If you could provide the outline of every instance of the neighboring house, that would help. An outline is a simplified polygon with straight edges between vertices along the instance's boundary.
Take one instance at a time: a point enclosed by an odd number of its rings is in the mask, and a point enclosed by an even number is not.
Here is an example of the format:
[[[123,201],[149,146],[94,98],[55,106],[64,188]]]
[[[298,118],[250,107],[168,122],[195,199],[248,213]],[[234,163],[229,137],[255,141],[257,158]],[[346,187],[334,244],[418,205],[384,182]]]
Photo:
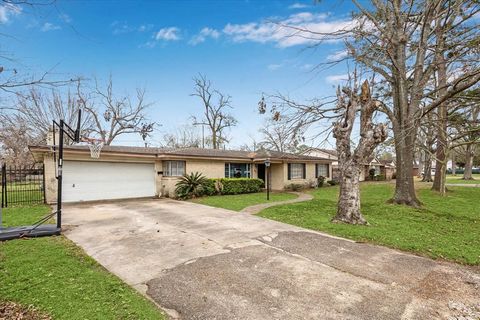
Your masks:
[[[364,165],[363,169],[360,175],[360,181],[368,180],[371,168],[375,170],[375,176],[384,176],[386,181],[392,179],[396,169],[394,160],[379,160],[375,157],[371,157],[368,162]]]
[[[328,149],[315,148],[311,148],[306,151],[303,154],[310,156],[319,157],[328,159],[332,161],[332,179],[338,179],[339,175],[338,166],[338,159],[337,152],[336,150]]]
[[[396,165],[395,160],[391,159],[393,160],[380,160],[380,164],[381,162],[383,165],[383,167],[381,167],[381,171],[383,175],[385,175],[386,180],[390,180],[394,178],[394,176],[396,173]]]
[[[362,170],[360,176],[360,181],[364,181],[368,179],[370,169],[375,169],[375,176],[384,175],[386,180],[391,180],[396,172],[396,166],[394,160],[379,160],[375,157],[371,157],[365,165]],[[311,148],[304,152],[306,155],[330,159],[332,162],[332,179],[338,179],[339,175],[338,162],[338,155],[336,150],[316,148]]]
[[[176,182],[184,173],[199,172],[208,178],[241,177],[266,179],[265,159],[269,159],[271,163],[271,186],[273,190],[280,190],[290,184],[313,184],[317,176],[332,177],[332,160],[327,158],[263,151],[257,152],[192,148],[180,149],[169,149],[117,146],[104,146],[99,159],[92,159],[87,145],[75,145],[64,147],[63,186],[63,201],[70,202],[145,197],[173,196]],[[53,147],[49,145],[29,146],[34,158],[45,165],[46,198],[48,203],[56,201],[57,186]]]

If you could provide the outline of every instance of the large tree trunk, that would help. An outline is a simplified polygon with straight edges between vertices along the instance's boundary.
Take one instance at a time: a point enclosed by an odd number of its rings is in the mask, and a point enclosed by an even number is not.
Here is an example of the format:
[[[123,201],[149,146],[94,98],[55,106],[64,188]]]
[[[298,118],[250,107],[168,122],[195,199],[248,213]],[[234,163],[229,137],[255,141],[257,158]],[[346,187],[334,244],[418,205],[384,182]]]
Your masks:
[[[398,204],[403,204],[415,207],[419,207],[421,203],[416,196],[413,171],[414,153],[414,147],[415,133],[411,128],[413,125],[408,128],[403,128],[403,131],[394,124],[395,146],[397,161],[397,165],[396,186],[394,196],[391,202]]]
[[[212,148],[215,149],[219,149],[219,146],[218,145],[216,132],[212,129]]]
[[[418,172],[417,177],[422,177],[422,172],[425,172],[426,158],[427,156],[425,151],[420,151],[419,154],[418,168],[419,168]]]
[[[446,178],[447,150],[446,127],[446,121],[439,130],[439,134],[437,138],[437,145],[436,160],[434,181],[432,186],[432,190],[440,192],[443,196],[446,192]],[[446,106],[445,108],[445,118],[446,116]],[[440,107],[441,109],[445,107]]]
[[[360,209],[360,193],[359,180],[361,168],[358,164],[352,164],[351,162],[347,162],[344,168],[340,168],[340,191],[337,208],[337,213],[332,222],[343,222],[353,224],[367,224],[367,222],[362,215]]]
[[[456,161],[456,157],[454,149],[453,151],[452,149],[451,156],[452,154],[451,158],[452,164],[451,162],[452,175],[455,176],[456,176],[456,166],[457,168]]]
[[[435,175],[432,190],[440,192],[441,195],[445,195],[446,191],[446,170],[448,146],[447,135],[448,124],[447,119],[448,115],[447,110],[447,103],[445,102],[439,105],[437,113],[438,115],[437,121],[438,125],[437,131]],[[436,87],[438,90],[437,95],[441,96],[445,95],[447,88],[447,69],[446,60],[444,54],[445,47],[444,38],[444,31],[441,25],[440,19],[435,20],[436,26],[435,30],[436,36],[435,61],[437,64],[437,82]],[[436,8],[440,11],[440,6]]]
[[[386,139],[387,135],[385,124],[373,124],[372,118],[379,105],[371,96],[368,81],[364,81],[361,87],[361,93],[358,97],[356,90],[353,92],[346,87],[342,92],[339,87],[337,94],[338,100],[338,110],[343,112],[341,119],[333,125],[333,135],[336,140],[340,177],[340,192],[336,216],[331,220],[334,222],[341,222],[353,224],[367,224],[360,211],[360,191],[359,180],[361,171],[375,148]],[[351,135],[359,105],[360,107],[360,136],[359,143],[353,151],[351,149]]]
[[[431,182],[433,181],[431,173],[432,167],[432,158],[430,153],[426,151],[425,156],[425,166],[424,166],[422,182]]]
[[[465,159],[465,165],[464,174],[462,179],[465,180],[474,180],[473,176],[472,175],[473,162],[474,154],[473,145],[471,144],[467,144],[466,148]]]

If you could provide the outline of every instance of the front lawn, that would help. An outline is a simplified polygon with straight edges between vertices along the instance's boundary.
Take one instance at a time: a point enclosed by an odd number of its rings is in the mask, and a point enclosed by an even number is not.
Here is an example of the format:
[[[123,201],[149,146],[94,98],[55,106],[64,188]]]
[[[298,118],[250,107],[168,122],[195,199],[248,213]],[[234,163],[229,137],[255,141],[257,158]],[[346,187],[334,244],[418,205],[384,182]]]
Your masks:
[[[54,319],[164,319],[163,315],[156,306],[102,267],[69,240],[62,236],[31,239],[23,239],[0,242],[0,301],[14,301],[25,306],[33,305],[41,311],[49,314]],[[34,206],[4,209],[4,220],[9,226],[27,224],[31,224],[49,212],[49,208],[45,206]]]
[[[237,195],[227,195],[211,196],[194,199],[192,201],[202,204],[210,206],[223,208],[235,211],[240,211],[246,207],[258,204],[272,202],[288,200],[297,198],[296,194],[286,193],[271,193],[269,202],[266,198],[266,193],[264,192],[262,193],[239,194]]]
[[[446,177],[446,183],[449,184],[480,184],[480,174],[474,174],[472,175],[475,180],[462,180],[463,175],[462,174],[458,174],[455,176],[448,174]]]
[[[415,209],[400,205],[387,204],[386,201],[392,196],[394,185],[389,183],[364,183],[361,188],[362,202],[362,211],[371,226],[355,226],[343,224],[334,224],[330,222],[336,211],[336,206],[338,187],[331,187],[318,189],[312,192],[315,198],[311,201],[268,208],[258,214],[263,217],[360,241],[370,242],[417,253],[435,258],[443,258],[462,263],[471,264],[480,264],[480,207],[478,203],[480,196],[480,188],[456,187],[451,187],[447,197],[443,197],[429,190],[429,187],[419,187],[418,195],[424,204],[423,209]]]

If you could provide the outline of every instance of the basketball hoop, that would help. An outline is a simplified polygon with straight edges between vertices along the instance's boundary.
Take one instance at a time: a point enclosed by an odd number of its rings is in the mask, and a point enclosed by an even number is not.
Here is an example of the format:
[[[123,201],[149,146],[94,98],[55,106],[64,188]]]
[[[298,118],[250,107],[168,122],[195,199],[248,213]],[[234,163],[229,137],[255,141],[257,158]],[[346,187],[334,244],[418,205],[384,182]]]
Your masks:
[[[101,151],[104,145],[104,144],[103,140],[94,139],[90,138],[84,138],[81,140],[88,143],[88,146],[90,150],[91,158],[99,159]]]

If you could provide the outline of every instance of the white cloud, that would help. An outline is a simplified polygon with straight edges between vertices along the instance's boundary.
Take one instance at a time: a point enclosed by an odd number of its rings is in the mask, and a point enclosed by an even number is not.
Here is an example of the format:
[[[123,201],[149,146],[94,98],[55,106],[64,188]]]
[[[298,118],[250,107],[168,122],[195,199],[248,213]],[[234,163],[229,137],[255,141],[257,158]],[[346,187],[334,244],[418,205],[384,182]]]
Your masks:
[[[134,32],[146,32],[152,30],[153,26],[152,24],[143,24],[137,27],[135,26],[129,25],[129,24],[125,22],[113,21],[110,26],[113,30],[113,34],[116,35],[124,34]]]
[[[153,27],[153,25],[151,24],[142,24],[144,25],[140,25],[137,29],[137,31],[141,32],[145,32],[150,31]]]
[[[220,35],[220,33],[218,30],[206,27],[204,27],[198,34],[191,38],[191,39],[188,44],[194,45],[198,45],[196,44],[203,43],[209,37],[214,39],[218,39]]]
[[[347,74],[340,74],[336,75],[331,75],[326,77],[325,79],[327,83],[333,84],[337,84],[341,82],[347,81],[349,77],[349,75]]]
[[[71,23],[72,21],[72,19],[68,14],[62,13],[60,14],[59,15],[60,20],[61,20],[66,23]]]
[[[308,7],[308,5],[303,3],[298,3],[298,2],[293,4],[289,6],[288,5],[288,9],[303,9]]]
[[[283,66],[283,64],[270,64],[266,67],[271,71],[273,71],[277,70]]]
[[[348,51],[346,50],[339,50],[341,51],[337,51],[327,56],[327,60],[330,61],[339,61],[347,57],[348,55]]]
[[[0,24],[5,24],[9,22],[12,16],[14,16],[19,15],[22,11],[22,9],[14,4],[5,3],[2,5],[0,5]]]
[[[52,31],[61,29],[61,27],[57,25],[47,22],[46,23],[45,22],[41,28],[41,31],[44,32]]]
[[[179,36],[180,29],[176,27],[170,27],[166,28],[163,28],[158,31],[154,36],[155,40],[160,41],[158,40],[169,41],[175,41],[180,39],[180,34]]]
[[[272,21],[254,22],[243,24],[227,24],[222,31],[235,42],[242,42],[249,41],[261,43],[274,43],[280,47],[289,47],[299,45],[305,45],[315,43],[319,41],[336,41],[340,40],[328,35],[334,32],[351,28],[355,23],[351,20],[344,20],[338,19],[328,20],[328,15],[321,13],[303,12],[291,15],[287,18],[282,20],[277,20],[276,23]]]
[[[305,64],[301,66],[300,69],[305,70],[310,70],[315,66],[312,64]]]
[[[127,23],[123,22],[115,21],[110,25],[113,29],[113,31],[112,31],[114,35],[118,35],[128,33],[134,31],[135,28],[134,28],[130,26]]]

